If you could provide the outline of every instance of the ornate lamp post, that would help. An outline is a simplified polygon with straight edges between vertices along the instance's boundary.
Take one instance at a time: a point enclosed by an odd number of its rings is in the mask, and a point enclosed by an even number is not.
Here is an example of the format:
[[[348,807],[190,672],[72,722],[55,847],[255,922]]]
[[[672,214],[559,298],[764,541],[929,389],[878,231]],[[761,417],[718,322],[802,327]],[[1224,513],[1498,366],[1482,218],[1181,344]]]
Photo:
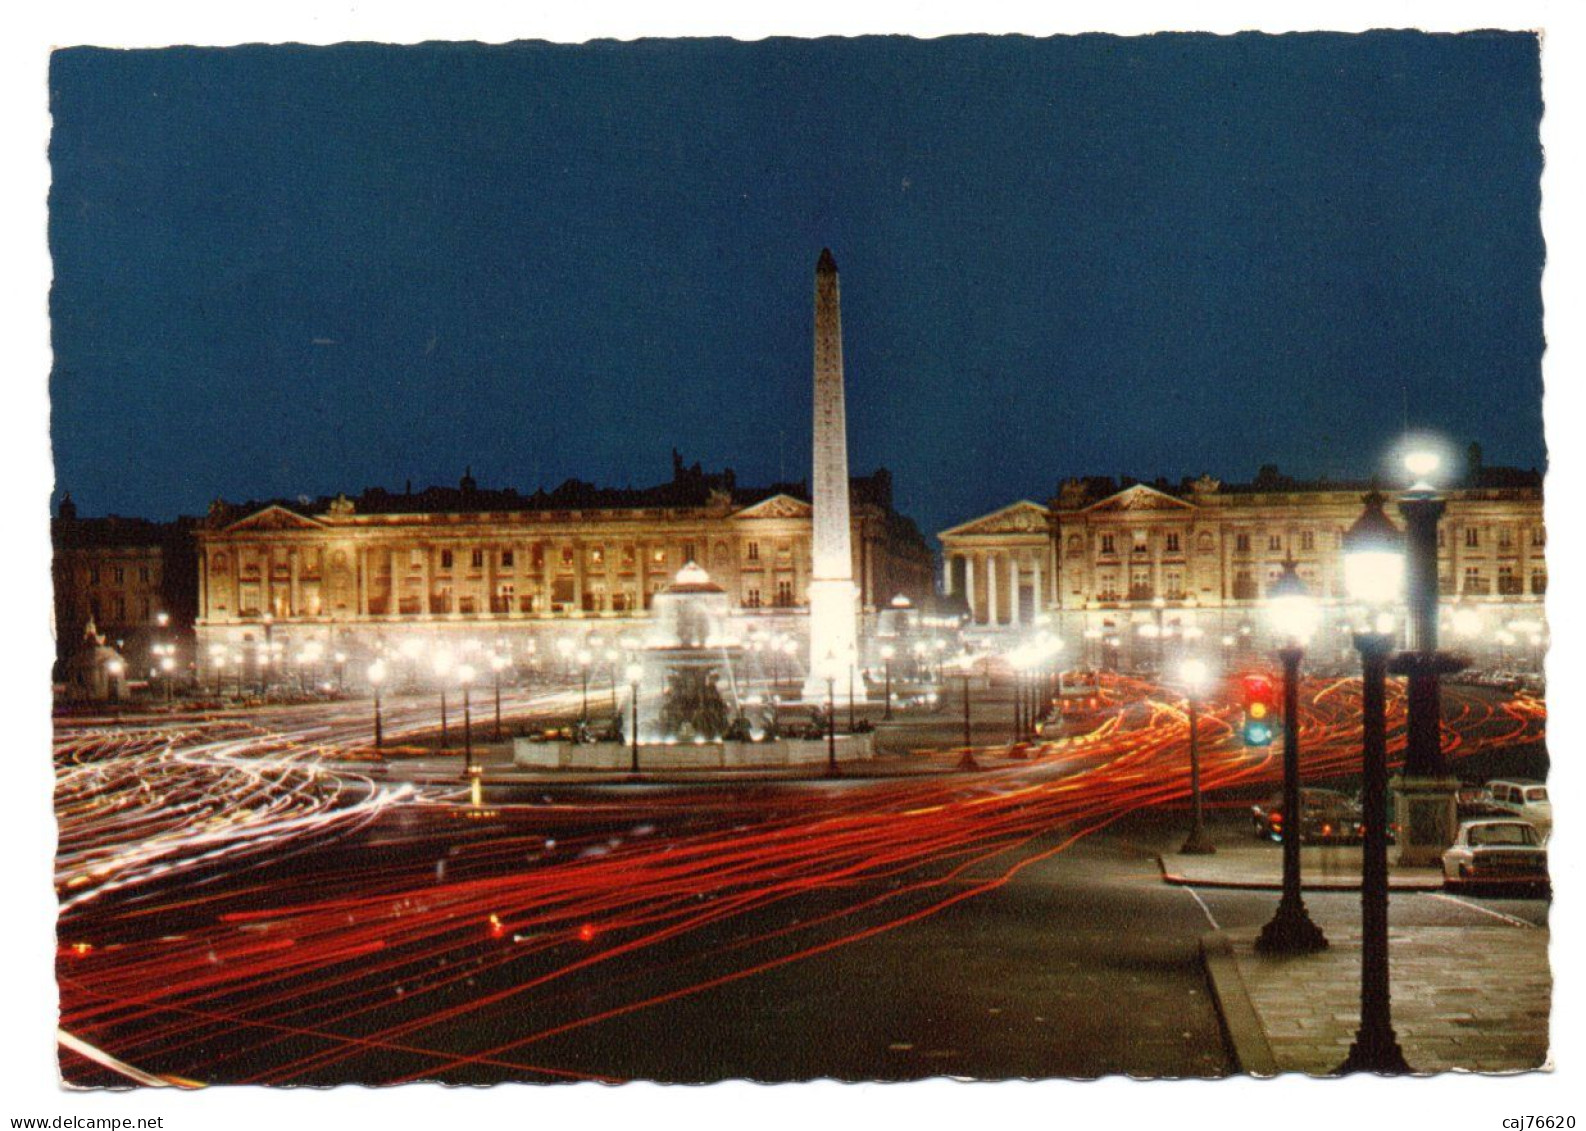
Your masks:
[[[587,726],[588,720],[588,687],[589,669],[592,659],[592,655],[587,649],[579,650],[577,657],[581,680],[581,708],[580,723]]]
[[[1162,595],[1155,595],[1152,600],[1152,605],[1154,616],[1155,659],[1158,673],[1163,672],[1165,630],[1164,629],[1164,620],[1166,601]]]
[[[440,747],[444,750],[448,743],[447,686],[446,682],[452,666],[452,657],[449,651],[443,648],[435,653],[432,661],[440,692],[441,738]]]
[[[383,659],[376,659],[367,670],[367,678],[373,690],[374,712],[374,732],[375,750],[382,750],[383,742],[381,707],[381,686],[386,677],[386,666]]]
[[[471,776],[475,773],[471,736],[471,704],[470,687],[476,673],[472,665],[464,663],[457,670],[457,677],[463,689],[465,763],[465,776]]]
[[[1327,939],[1309,916],[1302,897],[1300,847],[1302,824],[1299,772],[1299,673],[1305,645],[1320,624],[1320,607],[1299,576],[1292,555],[1285,560],[1282,573],[1270,590],[1267,611],[1274,634],[1285,642],[1278,652],[1284,668],[1284,743],[1282,815],[1283,880],[1282,895],[1276,912],[1255,942],[1256,948],[1265,953],[1306,953],[1327,948]]]
[[[1436,866],[1457,832],[1457,779],[1450,777],[1441,749],[1440,676],[1462,670],[1466,661],[1439,652],[1438,634],[1439,585],[1437,555],[1437,525],[1446,505],[1431,482],[1441,463],[1438,454],[1428,448],[1418,448],[1407,452],[1403,462],[1415,481],[1399,500],[1399,510],[1405,521],[1408,622],[1408,649],[1393,658],[1389,670],[1408,677],[1407,741],[1402,775],[1396,780],[1397,820],[1401,831],[1397,855],[1402,865]]]
[[[834,777],[840,775],[836,757],[835,730],[835,700],[834,696],[835,680],[835,670],[838,663],[834,652],[828,652],[825,662],[826,669],[827,699],[826,715],[827,719],[827,736],[828,758],[827,776]]]
[[[883,720],[890,721],[893,717],[892,692],[892,660],[895,653],[894,647],[889,643],[881,647],[880,652],[884,665],[884,703]]]
[[[959,662],[959,674],[962,680],[963,740],[964,752],[958,764],[959,770],[977,770],[981,768],[973,755],[970,703],[970,683],[973,667],[972,659],[966,654]]]
[[[1209,677],[1208,667],[1202,659],[1192,657],[1184,661],[1180,673],[1185,688],[1189,729],[1189,744],[1193,815],[1192,830],[1180,849],[1181,854],[1202,855],[1215,853],[1215,847],[1204,832],[1198,738],[1198,700],[1204,689]]]
[[[643,669],[639,663],[633,662],[627,665],[625,673],[630,686],[631,719],[630,732],[630,775],[637,777],[640,771],[639,758],[639,692]]]
[[[498,742],[502,740],[501,687],[502,672],[508,663],[507,658],[495,651],[490,657],[490,662],[493,673],[494,695],[494,741]]]
[[[345,694],[345,665],[348,657],[346,653],[338,650],[334,655],[335,662],[337,667],[337,684],[338,694]]]
[[[1401,536],[1383,511],[1383,496],[1374,490],[1365,497],[1366,510],[1344,537],[1345,582],[1352,600],[1368,609],[1366,624],[1353,636],[1362,664],[1363,780],[1362,801],[1365,826],[1362,879],[1361,1019],[1356,1038],[1338,1074],[1366,1071],[1388,1074],[1409,1072],[1392,1026],[1388,954],[1387,799],[1385,685],[1393,619],[1384,609],[1400,600],[1404,567]]]

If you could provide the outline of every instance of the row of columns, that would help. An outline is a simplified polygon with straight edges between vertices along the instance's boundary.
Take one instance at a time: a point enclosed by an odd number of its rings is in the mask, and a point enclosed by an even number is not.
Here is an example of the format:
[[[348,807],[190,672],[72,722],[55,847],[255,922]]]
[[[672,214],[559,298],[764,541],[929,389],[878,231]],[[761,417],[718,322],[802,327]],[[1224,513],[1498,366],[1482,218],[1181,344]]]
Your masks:
[[[481,612],[492,611],[500,587],[499,552],[511,548],[518,563],[511,578],[530,587],[530,593],[514,592],[509,613],[521,614],[521,597],[538,594],[541,611],[550,607],[555,579],[560,576],[563,551],[572,546],[572,608],[581,609],[590,580],[607,576],[604,570],[592,574],[587,565],[588,544],[575,539],[474,546],[396,543],[355,548],[352,566],[353,605],[359,617],[370,618],[372,604],[380,595],[373,582],[382,564],[388,576],[385,616],[398,615],[410,553],[420,549],[419,574],[420,614],[427,614],[439,571],[433,556],[446,547],[461,555],[480,549],[486,550],[479,591],[474,594]],[[305,615],[301,556],[295,546],[288,551],[289,574],[283,594],[275,576],[275,558],[267,544],[252,547],[260,562],[260,609],[282,618]],[[640,611],[654,581],[669,582],[681,562],[682,539],[635,541],[635,565],[623,568],[633,575],[635,611]],[[763,602],[768,605],[774,602],[777,581],[791,580],[796,602],[807,586],[806,556],[794,553],[790,572],[769,561],[764,569]],[[205,617],[211,616],[210,547],[200,550],[200,607]],[[241,559],[245,546],[229,546],[234,564],[236,614],[241,615]],[[657,571],[651,569],[650,554],[659,545],[669,550],[666,569]],[[328,562],[321,569],[321,604],[326,605],[331,597],[323,586],[330,574]],[[533,546],[540,545],[545,556],[538,568],[531,567]],[[709,541],[702,535],[690,542],[708,558]],[[453,612],[464,593],[452,592]],[[620,585],[607,593],[621,592]]]
[[[964,562],[964,595],[970,610],[972,622],[993,625],[1007,623],[1017,627],[1023,623],[1019,597],[1021,584],[1027,571],[1031,577],[1034,597],[1032,613],[1038,617],[1046,606],[1043,578],[1047,576],[1042,570],[1043,549],[1030,550],[986,551],[951,554],[944,559],[944,589],[948,595],[954,594],[953,561],[958,558]],[[985,603],[981,604],[975,581],[975,564],[978,557],[984,571]],[[1008,599],[1005,619],[1000,597],[1005,583]]]

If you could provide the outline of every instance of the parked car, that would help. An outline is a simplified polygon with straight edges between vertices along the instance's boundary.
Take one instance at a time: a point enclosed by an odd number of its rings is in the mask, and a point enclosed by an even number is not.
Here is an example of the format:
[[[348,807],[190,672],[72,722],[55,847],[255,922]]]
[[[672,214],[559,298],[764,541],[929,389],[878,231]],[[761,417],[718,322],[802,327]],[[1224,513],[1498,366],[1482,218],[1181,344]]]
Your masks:
[[[1508,809],[1495,803],[1485,785],[1461,785],[1457,791],[1456,796],[1457,818],[1462,821],[1491,817],[1506,817],[1511,815]]]
[[[1535,827],[1525,821],[1513,818],[1493,818],[1462,822],[1453,845],[1443,853],[1442,865],[1445,882],[1462,884],[1495,883],[1540,884],[1548,881],[1547,852]]]
[[[1547,789],[1543,783],[1529,780],[1516,779],[1512,780],[1496,780],[1488,782],[1486,791],[1492,804],[1532,824],[1545,843],[1550,836],[1552,825],[1551,806]]]
[[[1324,789],[1302,788],[1300,792],[1302,818],[1301,841],[1311,843],[1355,843],[1362,838],[1364,831],[1361,806],[1356,800],[1340,792]],[[1263,802],[1252,806],[1252,827],[1256,836],[1281,841],[1283,825],[1283,796],[1280,792]]]

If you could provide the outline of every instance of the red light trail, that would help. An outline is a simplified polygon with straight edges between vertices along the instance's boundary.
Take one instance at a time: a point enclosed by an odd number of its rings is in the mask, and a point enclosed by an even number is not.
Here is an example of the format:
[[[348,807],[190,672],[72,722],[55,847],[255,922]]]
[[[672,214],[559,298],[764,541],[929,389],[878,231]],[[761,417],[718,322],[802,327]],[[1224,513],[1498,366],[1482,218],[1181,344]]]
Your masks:
[[[1149,685],[1121,680],[1111,691],[1125,703],[1086,735],[1033,746],[1030,758],[984,772],[788,785],[728,799],[683,791],[609,790],[603,803],[506,805],[471,812],[461,789],[382,784],[337,761],[367,728],[361,704],[176,723],[62,728],[57,737],[62,1029],[113,1059],[161,1076],[280,1084],[470,1078],[481,1067],[527,1079],[583,1078],[586,1074],[528,1057],[553,1038],[899,929],[981,895],[1129,813],[1187,798],[1186,711]],[[1300,729],[1307,781],[1350,773],[1359,765],[1358,681],[1307,683]],[[1444,745],[1451,758],[1542,738],[1546,708],[1527,696],[1500,702],[1449,687]],[[1203,787],[1211,792],[1278,779],[1277,747],[1250,751],[1236,740],[1234,705],[1212,702],[1200,715]],[[1390,759],[1403,754],[1403,698],[1392,688]],[[436,723],[423,706],[393,713],[398,727],[416,731]],[[69,1050],[62,1057],[67,1079],[99,1068]],[[389,851],[366,840],[398,827]]]

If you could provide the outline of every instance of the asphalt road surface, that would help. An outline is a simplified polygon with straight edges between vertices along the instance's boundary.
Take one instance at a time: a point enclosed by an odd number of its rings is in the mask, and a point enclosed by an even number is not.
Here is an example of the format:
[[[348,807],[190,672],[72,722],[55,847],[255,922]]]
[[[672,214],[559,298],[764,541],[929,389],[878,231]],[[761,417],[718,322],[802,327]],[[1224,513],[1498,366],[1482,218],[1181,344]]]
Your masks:
[[[1124,680],[1105,716],[1017,761],[983,748],[984,772],[765,784],[545,786],[493,790],[476,809],[460,790],[392,781],[346,760],[367,744],[368,703],[341,703],[231,715],[62,722],[57,731],[61,988],[64,1074],[70,1083],[123,1085],[136,1078],[267,1083],[633,1079],[665,1080],[1074,1076],[1215,1076],[1233,1071],[1198,960],[1197,939],[1211,926],[1257,925],[1270,915],[1273,893],[1189,890],[1160,884],[1154,854],[1182,837],[1188,783],[1183,703]],[[1545,716],[1539,701],[1450,689],[1444,745],[1459,766],[1538,758]],[[1273,788],[1278,756],[1235,745],[1230,705],[1212,703],[1202,717],[1203,774],[1218,835],[1242,836],[1241,799]],[[1336,680],[1307,686],[1302,733],[1309,779],[1346,781],[1358,759],[1358,685]],[[1476,923],[1493,911],[1545,922],[1544,902],[1426,895],[1394,899],[1398,922]],[[418,736],[438,723],[432,704],[392,703],[387,734]],[[508,696],[508,715],[523,718],[568,710],[568,693]],[[944,745],[950,719],[924,720],[914,739]],[[1313,897],[1318,915],[1349,914],[1349,895]],[[1402,701],[1394,700],[1394,754],[1402,750]],[[990,723],[1005,703],[976,704]]]

